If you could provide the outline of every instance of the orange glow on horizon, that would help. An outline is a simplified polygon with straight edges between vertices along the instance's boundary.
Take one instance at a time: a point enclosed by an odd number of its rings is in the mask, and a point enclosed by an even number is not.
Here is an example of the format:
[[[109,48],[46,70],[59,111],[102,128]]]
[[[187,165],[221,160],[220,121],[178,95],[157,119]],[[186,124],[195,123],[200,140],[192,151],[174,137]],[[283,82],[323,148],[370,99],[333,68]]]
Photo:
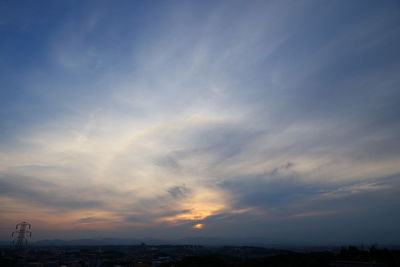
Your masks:
[[[226,195],[222,192],[212,190],[208,188],[197,188],[195,193],[194,191],[190,197],[191,198],[187,198],[180,202],[178,208],[184,212],[179,213],[172,216],[163,217],[158,220],[164,222],[168,222],[177,225],[191,221],[196,222],[206,219],[207,217],[215,215],[225,211],[230,210],[229,206],[229,202]]]
[[[188,221],[195,221],[202,220],[210,216],[214,215],[218,213],[222,210],[226,209],[226,205],[222,204],[216,204],[204,203],[206,204],[201,203],[197,203],[195,204],[191,204],[194,206],[184,206],[184,208],[189,209],[189,211],[184,213],[178,214],[173,216],[167,217],[162,218],[161,221],[171,222],[175,224],[176,223]]]
[[[203,229],[204,228],[204,224],[196,224],[191,227],[194,229]]]

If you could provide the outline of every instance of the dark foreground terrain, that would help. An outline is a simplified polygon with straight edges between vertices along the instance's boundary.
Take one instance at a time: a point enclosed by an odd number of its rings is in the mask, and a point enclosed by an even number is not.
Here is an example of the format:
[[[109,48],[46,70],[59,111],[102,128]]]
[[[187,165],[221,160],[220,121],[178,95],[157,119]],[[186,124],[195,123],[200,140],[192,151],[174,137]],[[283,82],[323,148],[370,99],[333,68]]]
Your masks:
[[[5,247],[0,248],[0,266],[41,266],[45,267],[62,266],[134,266],[138,267],[153,266],[173,266],[178,267],[189,266],[278,266],[343,266],[347,267],[354,266],[400,266],[400,250],[378,249],[374,247],[363,249],[351,246],[337,250],[314,252],[296,252],[285,250],[243,246],[238,247],[230,246],[219,247],[166,245],[150,246],[143,244],[135,246],[79,246],[57,247],[32,247],[19,250]]]

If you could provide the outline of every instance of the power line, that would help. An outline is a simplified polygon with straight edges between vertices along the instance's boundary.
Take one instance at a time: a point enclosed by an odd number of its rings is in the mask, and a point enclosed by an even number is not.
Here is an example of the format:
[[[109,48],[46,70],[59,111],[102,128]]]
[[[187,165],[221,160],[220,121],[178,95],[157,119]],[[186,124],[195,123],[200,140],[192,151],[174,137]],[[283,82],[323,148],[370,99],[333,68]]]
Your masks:
[[[32,233],[32,232],[27,229],[31,229],[31,224],[28,223],[24,221],[16,225],[16,229],[18,229],[14,231],[11,236],[14,237],[15,234],[15,237],[13,243],[16,248],[22,248],[25,246],[27,246],[28,241],[27,236],[31,237]]]

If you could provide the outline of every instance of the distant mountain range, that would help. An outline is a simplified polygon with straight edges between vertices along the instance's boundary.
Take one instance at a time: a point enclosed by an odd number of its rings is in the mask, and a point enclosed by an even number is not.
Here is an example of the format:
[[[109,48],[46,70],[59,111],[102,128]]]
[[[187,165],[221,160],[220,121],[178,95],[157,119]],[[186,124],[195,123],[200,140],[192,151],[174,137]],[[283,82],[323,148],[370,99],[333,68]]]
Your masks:
[[[76,239],[72,240],[50,239],[29,242],[30,246],[37,247],[49,247],[54,246],[58,247],[65,246],[101,246],[124,245],[139,245],[143,243],[149,245],[193,245],[216,246],[249,246],[280,249],[284,249],[301,252],[309,251],[338,250],[343,246],[353,245],[355,244],[331,245],[317,245],[313,246],[307,245],[303,245],[293,246],[289,245],[267,244],[259,241],[255,238],[239,239],[225,239],[219,238],[197,237],[187,237],[189,238],[184,238],[172,240],[166,240],[150,238],[136,239],[103,238],[93,239]],[[0,240],[0,247],[8,247],[12,245],[11,241]],[[378,245],[381,247],[392,249],[400,249],[400,245]],[[366,249],[369,246],[364,244]]]
[[[94,246],[117,245],[139,245],[143,243],[150,245],[209,245],[213,246],[228,245],[236,246],[241,245],[247,245],[264,247],[267,245],[250,239],[246,240],[234,240],[214,238],[199,237],[197,238],[189,237],[185,238],[173,240],[164,240],[151,238],[137,239],[126,239],[110,238],[88,239],[60,240],[62,239],[48,239],[31,242],[30,243],[31,246]],[[0,241],[0,246],[11,246],[11,241]]]

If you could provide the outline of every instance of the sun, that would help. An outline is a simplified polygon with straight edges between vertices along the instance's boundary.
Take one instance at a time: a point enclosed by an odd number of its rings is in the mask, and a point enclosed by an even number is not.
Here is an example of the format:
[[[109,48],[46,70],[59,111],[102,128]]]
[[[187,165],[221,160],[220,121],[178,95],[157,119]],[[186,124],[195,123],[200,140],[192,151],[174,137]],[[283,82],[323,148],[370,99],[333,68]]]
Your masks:
[[[204,224],[196,224],[191,227],[194,229],[203,229],[204,228]]]

